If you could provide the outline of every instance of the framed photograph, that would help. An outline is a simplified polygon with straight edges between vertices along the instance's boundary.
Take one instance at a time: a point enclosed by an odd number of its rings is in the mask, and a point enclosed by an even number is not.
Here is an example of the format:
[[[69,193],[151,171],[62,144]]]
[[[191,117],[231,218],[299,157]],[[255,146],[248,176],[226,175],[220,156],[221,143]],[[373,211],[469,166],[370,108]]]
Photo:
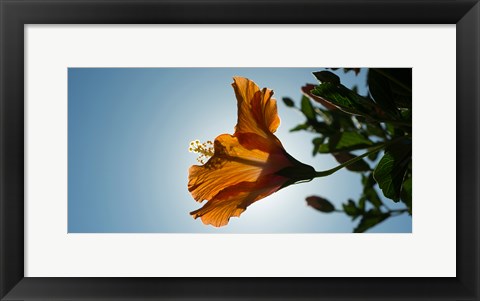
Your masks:
[[[265,2],[221,1],[19,1],[1,0],[1,134],[1,261],[0,300],[61,299],[113,299],[338,300],[414,300],[418,299],[479,300],[479,197],[478,193],[479,61],[480,6],[477,1],[400,2],[384,1],[269,1]]]

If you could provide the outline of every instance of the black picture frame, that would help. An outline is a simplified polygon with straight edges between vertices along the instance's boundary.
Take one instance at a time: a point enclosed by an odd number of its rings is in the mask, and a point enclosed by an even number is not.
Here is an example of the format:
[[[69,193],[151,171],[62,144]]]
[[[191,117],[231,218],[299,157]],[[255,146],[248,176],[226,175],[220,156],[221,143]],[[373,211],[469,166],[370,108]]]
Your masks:
[[[477,0],[455,1],[428,1],[344,0],[340,1],[276,0],[253,1],[189,0],[166,1],[147,0],[138,1],[126,0],[78,1],[56,0],[0,0],[1,41],[0,72],[0,203],[1,217],[0,300],[89,300],[141,299],[218,300],[468,300],[479,300],[479,133],[479,88],[480,6]],[[24,24],[120,24],[134,24],[169,23],[208,24],[296,24],[456,24],[457,77],[456,122],[457,180],[456,184],[457,206],[456,210],[457,260],[456,277],[448,278],[36,278],[24,277],[24,40]]]

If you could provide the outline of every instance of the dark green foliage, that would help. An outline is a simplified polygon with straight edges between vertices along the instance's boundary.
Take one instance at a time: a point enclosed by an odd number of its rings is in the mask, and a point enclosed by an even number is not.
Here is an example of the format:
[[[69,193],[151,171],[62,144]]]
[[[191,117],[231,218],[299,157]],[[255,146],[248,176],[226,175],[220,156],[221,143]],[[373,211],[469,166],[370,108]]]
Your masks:
[[[412,211],[412,179],[410,175],[405,181],[402,188],[401,195],[402,202],[406,203],[404,204],[408,207],[408,211],[411,215]]]
[[[305,124],[300,124],[295,127],[291,129],[290,128],[290,132],[300,131],[302,130],[306,130],[311,126],[307,123],[303,123]]]
[[[393,93],[390,86],[390,81],[379,73],[375,69],[371,69],[368,74],[369,91],[375,102],[392,120],[399,116],[399,112],[393,100]]]
[[[361,160],[347,166],[346,168],[349,170],[353,171],[362,172],[370,170],[370,166],[363,160]],[[356,156],[348,152],[341,152],[337,153],[333,153],[333,155],[337,161],[338,162],[342,164],[350,160],[355,158]]]
[[[367,175],[362,175],[363,193],[361,199],[363,199],[367,201],[372,204],[375,208],[380,208],[383,204],[374,187],[375,187],[376,183],[371,172]]]
[[[347,166],[348,170],[361,174],[363,187],[362,193],[357,201],[350,199],[342,205],[343,212],[355,220],[361,220],[353,232],[363,232],[389,218],[406,212],[412,214],[412,68],[371,68],[367,70],[368,95],[359,95],[357,86],[364,85],[360,82],[350,89],[342,84],[341,76],[325,70],[312,73],[319,83],[315,85],[308,84],[302,87],[303,96],[299,108],[307,120],[290,131],[307,131],[318,134],[312,139],[312,155],[323,154],[330,154],[341,164],[373,149],[368,156]],[[389,200],[393,202],[403,202],[405,209],[389,210],[387,204]],[[290,107],[296,107],[290,98],[283,98],[284,103]],[[354,71],[356,75],[360,72],[360,68],[343,68],[344,72]],[[323,206],[333,211],[333,207]]]
[[[313,106],[308,98],[309,97],[303,97],[301,101],[301,110],[307,119],[308,120],[316,120],[316,114],[314,110]]]
[[[358,225],[354,230],[355,233],[359,233],[364,232],[370,228],[380,223],[391,216],[391,214],[387,212],[388,213],[381,212],[381,211],[377,209],[373,209],[363,214],[359,224]]]
[[[398,202],[400,198],[400,194],[403,185],[405,174],[411,161],[411,144],[396,143],[386,149],[385,153],[375,169],[373,175],[386,197]]]
[[[356,205],[354,201],[350,199],[346,204],[342,204],[344,212],[354,220],[363,214],[364,210]]]
[[[327,71],[322,71],[318,72],[314,72],[313,74],[317,79],[319,81],[324,83],[328,83],[327,82],[337,86],[340,85],[340,79],[338,76],[331,72]]]
[[[329,137],[328,152],[332,152],[350,150],[363,149],[368,147],[373,144],[369,139],[365,137],[361,134],[357,132],[339,132],[341,133],[336,133]]]
[[[325,139],[325,137],[323,136],[315,138],[312,141],[313,145],[314,145],[313,149],[312,154],[314,157],[318,152],[319,154],[319,150]]]
[[[283,98],[282,99],[284,103],[287,107],[294,107],[294,102],[291,98],[285,97]]]

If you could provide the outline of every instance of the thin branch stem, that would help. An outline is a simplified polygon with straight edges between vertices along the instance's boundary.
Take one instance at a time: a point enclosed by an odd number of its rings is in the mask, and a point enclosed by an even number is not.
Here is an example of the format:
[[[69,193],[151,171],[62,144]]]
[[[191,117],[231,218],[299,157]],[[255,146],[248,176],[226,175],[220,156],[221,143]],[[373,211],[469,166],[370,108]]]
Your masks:
[[[384,143],[375,147],[369,151],[363,154],[345,162],[345,163],[341,164],[334,168],[328,170],[322,171],[316,171],[315,178],[328,176],[343,168],[344,167],[348,166],[358,161],[371,154],[379,151],[383,149],[388,143]]]
[[[397,216],[402,214],[405,213],[409,212],[409,210],[407,209],[398,209],[394,210],[389,210],[388,214],[389,213],[394,214],[394,216]]]
[[[316,171],[314,179],[315,178],[328,176],[330,175],[341,169],[354,163],[373,153],[377,152],[389,145],[399,141],[400,140],[405,138],[406,137],[402,137],[383,143],[382,143],[372,148],[367,152],[354,158],[343,163],[331,169],[323,171]]]

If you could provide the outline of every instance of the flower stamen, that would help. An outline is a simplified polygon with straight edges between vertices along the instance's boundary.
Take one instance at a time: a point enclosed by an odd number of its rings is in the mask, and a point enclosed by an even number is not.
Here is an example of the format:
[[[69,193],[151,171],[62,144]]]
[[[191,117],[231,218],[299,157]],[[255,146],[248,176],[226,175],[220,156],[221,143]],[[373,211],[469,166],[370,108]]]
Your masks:
[[[190,142],[189,148],[189,152],[198,153],[200,157],[196,158],[199,163],[204,164],[208,159],[214,155],[214,151],[213,142],[211,141],[207,141],[203,143],[200,143],[199,139],[194,141]]]

